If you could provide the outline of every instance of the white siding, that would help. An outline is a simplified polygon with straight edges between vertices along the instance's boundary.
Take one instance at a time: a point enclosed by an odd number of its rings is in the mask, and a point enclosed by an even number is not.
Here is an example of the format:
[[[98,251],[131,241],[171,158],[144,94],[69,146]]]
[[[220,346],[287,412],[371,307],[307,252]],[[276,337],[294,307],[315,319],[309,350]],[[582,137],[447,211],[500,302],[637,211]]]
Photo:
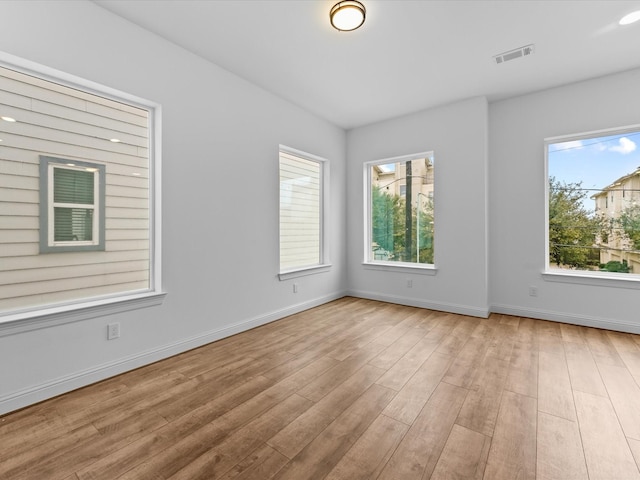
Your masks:
[[[0,115],[16,118],[16,123],[0,121],[0,258],[0,312],[127,291],[149,288],[149,192],[148,115],[145,110],[63,86],[0,67]],[[106,170],[105,205],[105,252],[39,253],[39,155],[105,164]],[[111,137],[119,139],[119,143],[110,142]]]
[[[283,270],[320,264],[321,244],[320,238],[321,194],[321,180],[322,174],[320,162],[305,159],[281,152],[280,157],[280,269]]]

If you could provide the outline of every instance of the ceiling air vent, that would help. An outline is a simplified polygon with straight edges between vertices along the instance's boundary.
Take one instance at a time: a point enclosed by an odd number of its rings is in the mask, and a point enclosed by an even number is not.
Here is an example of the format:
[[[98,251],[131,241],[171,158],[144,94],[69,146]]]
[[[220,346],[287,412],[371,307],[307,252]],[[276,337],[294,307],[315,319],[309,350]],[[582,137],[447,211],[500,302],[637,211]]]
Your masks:
[[[534,53],[534,46],[535,45],[532,44],[513,50],[502,53],[493,57],[496,63],[499,64],[522,57],[530,55]]]

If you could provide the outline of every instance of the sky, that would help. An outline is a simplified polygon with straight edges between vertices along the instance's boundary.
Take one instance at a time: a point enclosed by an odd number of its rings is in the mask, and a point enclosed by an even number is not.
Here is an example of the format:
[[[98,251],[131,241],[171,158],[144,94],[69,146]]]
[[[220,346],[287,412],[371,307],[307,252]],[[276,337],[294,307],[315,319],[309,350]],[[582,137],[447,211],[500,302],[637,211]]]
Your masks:
[[[633,172],[640,167],[640,130],[633,132],[557,143],[548,145],[548,169],[549,175],[564,183],[575,183],[582,182],[582,188],[591,189],[600,189],[610,185],[615,180]],[[595,201],[589,198],[598,191],[587,191],[587,198],[582,202],[587,210],[594,211]]]

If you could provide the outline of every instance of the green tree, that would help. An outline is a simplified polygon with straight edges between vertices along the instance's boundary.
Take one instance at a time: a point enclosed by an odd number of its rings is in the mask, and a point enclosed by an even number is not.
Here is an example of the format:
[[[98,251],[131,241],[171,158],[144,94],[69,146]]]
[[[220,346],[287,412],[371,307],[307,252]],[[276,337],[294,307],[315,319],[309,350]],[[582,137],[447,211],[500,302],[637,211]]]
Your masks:
[[[407,203],[404,197],[389,194],[383,189],[374,185],[372,189],[372,242],[380,248],[385,250],[394,256],[390,260],[416,262],[417,246],[416,241],[419,237],[419,263],[433,263],[433,204],[431,200],[426,203],[422,202],[418,220],[417,206],[410,205],[411,225],[411,244],[406,249],[406,213]]]
[[[419,263],[434,264],[434,245],[433,241],[434,235],[434,215],[433,202],[430,198],[426,204],[420,204],[420,210],[416,210],[416,220],[415,224],[417,229],[418,222],[421,230],[414,235],[414,238],[419,238]],[[419,214],[419,222],[417,217]]]
[[[631,242],[633,250],[640,250],[640,206],[633,204],[623,210],[621,214],[616,221],[616,222]]]
[[[549,177],[549,245],[550,261],[558,266],[563,265],[581,269],[585,269],[589,266],[597,265],[599,256],[598,250],[592,248],[599,229],[599,222],[589,211],[585,209],[582,202],[586,197],[586,192],[581,189],[581,183],[567,183],[556,180],[555,177]]]
[[[404,199],[397,195],[390,195],[377,186],[372,186],[372,241],[381,248],[395,255],[393,256],[401,255],[404,249],[404,206],[405,202]]]

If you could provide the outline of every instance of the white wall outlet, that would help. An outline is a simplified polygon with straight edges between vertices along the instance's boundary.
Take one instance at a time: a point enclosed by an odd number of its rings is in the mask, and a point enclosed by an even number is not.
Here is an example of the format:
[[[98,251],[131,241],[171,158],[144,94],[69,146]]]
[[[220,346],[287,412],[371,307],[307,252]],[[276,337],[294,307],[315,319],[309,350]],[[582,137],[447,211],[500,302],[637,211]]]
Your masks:
[[[295,283],[293,285],[293,293],[298,293],[298,285],[299,284]]]
[[[112,324],[108,324],[107,329],[107,336],[108,340],[111,340],[116,339],[120,337],[120,323],[114,323]]]
[[[538,296],[538,288],[535,286],[529,286],[529,296],[536,297]]]
[[[412,279],[407,279],[407,286],[408,288],[412,288],[413,284],[413,283]]]

